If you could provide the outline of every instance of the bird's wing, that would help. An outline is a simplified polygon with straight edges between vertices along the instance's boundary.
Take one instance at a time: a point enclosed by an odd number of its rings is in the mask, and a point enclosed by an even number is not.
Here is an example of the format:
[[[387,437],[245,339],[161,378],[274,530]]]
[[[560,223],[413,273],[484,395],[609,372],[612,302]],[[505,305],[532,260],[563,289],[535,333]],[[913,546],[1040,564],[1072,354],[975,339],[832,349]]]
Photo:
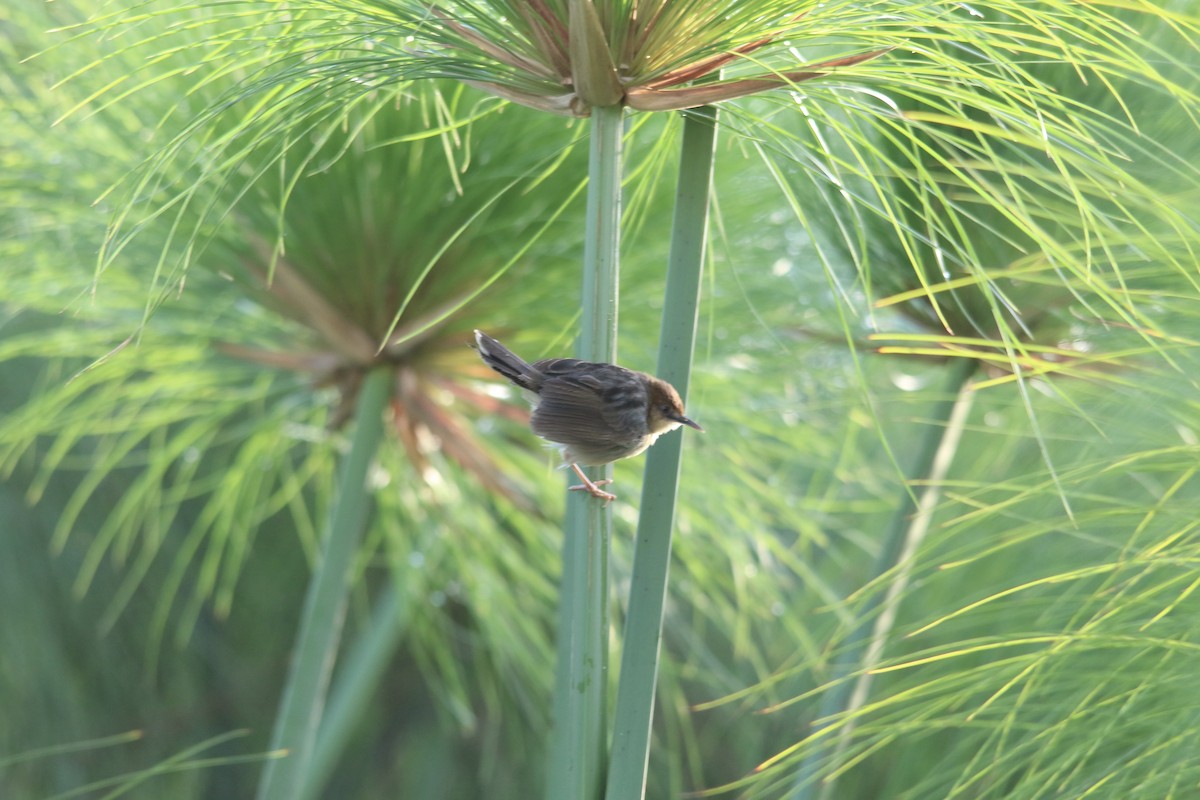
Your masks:
[[[612,428],[603,413],[603,402],[594,379],[584,378],[553,377],[546,380],[539,395],[539,401],[531,419],[531,425],[536,434],[553,441],[568,444],[582,440],[606,439],[612,435]]]
[[[645,398],[635,406],[640,410],[630,414],[630,402],[614,406],[611,398],[605,398],[606,385],[602,379],[590,374],[556,375],[551,373],[543,384],[538,404],[531,419],[531,426],[534,432],[546,439],[565,445],[586,463],[603,463],[622,457],[634,443],[639,441],[645,436]]]

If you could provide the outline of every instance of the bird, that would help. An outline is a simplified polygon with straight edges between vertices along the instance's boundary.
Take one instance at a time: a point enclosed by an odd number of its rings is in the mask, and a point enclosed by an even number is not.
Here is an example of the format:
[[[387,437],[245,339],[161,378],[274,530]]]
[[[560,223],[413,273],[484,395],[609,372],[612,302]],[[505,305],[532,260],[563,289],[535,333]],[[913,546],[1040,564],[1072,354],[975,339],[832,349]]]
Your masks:
[[[480,330],[474,330],[476,346],[485,364],[531,395],[534,406],[529,425],[535,434],[560,446],[564,462],[584,483],[569,487],[574,491],[585,491],[608,504],[617,496],[600,488],[611,480],[591,481],[580,466],[598,466],[641,454],[665,433],[685,425],[703,433],[703,428],[684,414],[684,405],[676,389],[669,383],[648,374],[610,364],[567,358],[552,358],[529,363]]]

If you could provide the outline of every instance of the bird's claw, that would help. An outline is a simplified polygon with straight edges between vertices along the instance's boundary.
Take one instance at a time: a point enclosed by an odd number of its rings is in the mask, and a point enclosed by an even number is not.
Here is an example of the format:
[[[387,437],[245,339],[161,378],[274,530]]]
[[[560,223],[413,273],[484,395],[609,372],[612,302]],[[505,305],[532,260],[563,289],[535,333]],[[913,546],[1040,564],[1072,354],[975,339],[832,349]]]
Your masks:
[[[603,500],[607,503],[616,499],[616,495],[602,490],[599,487],[604,485],[611,484],[612,480],[605,479],[600,481],[590,482],[585,485],[574,485],[569,487],[569,491],[585,491],[593,496]]]
[[[616,499],[616,495],[602,490],[599,487],[613,483],[612,479],[604,479],[597,481],[592,481],[580,468],[577,464],[572,464],[571,468],[584,483],[580,485],[574,485],[569,487],[569,491],[586,491],[594,497],[605,501],[606,504]]]

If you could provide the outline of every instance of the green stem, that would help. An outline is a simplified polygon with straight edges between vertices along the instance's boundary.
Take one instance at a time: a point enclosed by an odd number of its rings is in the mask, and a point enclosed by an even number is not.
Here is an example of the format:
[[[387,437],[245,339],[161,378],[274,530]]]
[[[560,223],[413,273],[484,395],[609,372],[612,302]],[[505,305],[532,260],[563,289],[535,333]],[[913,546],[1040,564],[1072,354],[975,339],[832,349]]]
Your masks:
[[[407,629],[407,620],[410,609],[408,601],[396,587],[402,576],[396,575],[383,592],[373,611],[369,625],[346,654],[343,665],[339,667],[326,710],[322,717],[308,775],[301,789],[300,800],[318,797],[367,709],[375,697],[385,672]]]
[[[849,716],[865,703],[870,683],[869,670],[878,663],[894,622],[901,594],[907,585],[916,549],[927,530],[940,494],[939,485],[944,478],[956,451],[973,395],[965,387],[979,365],[974,359],[961,358],[947,372],[943,396],[931,413],[932,424],[928,425],[909,473],[927,487],[920,493],[911,492],[906,485],[902,500],[893,516],[872,573],[871,583],[893,573],[888,589],[871,593],[859,615],[860,623],[846,638],[832,673],[833,686],[824,695],[817,719],[842,719],[841,725],[831,762],[823,768],[818,750],[811,751],[803,761],[796,775],[790,800],[808,800],[818,795],[822,798],[833,796],[834,780],[819,784],[819,774],[836,769],[854,726]],[[858,680],[850,680],[855,671],[860,673]]]
[[[546,800],[597,800],[601,796],[606,732],[606,693],[608,674],[608,558],[612,511],[601,501],[581,492],[569,492],[564,530],[561,602],[558,627],[556,683],[547,773]],[[615,362],[616,353],[622,129],[623,111],[620,107],[593,108],[582,292],[582,318],[578,354],[584,360]],[[592,481],[611,478],[611,466],[587,469]]]
[[[644,797],[659,657],[683,439],[680,431],[664,437],[648,451],[625,630],[607,786],[607,800],[637,800]],[[686,399],[696,332],[701,278],[705,248],[717,126],[717,109],[709,107],[687,113],[685,119],[658,357],[658,376],[673,384]]]
[[[619,226],[621,214],[621,172],[623,121],[622,108],[594,108],[590,156],[584,256],[584,277],[582,287],[582,315],[578,354],[582,359],[615,362],[617,342],[619,271]]]
[[[389,396],[391,372],[381,369],[368,373],[360,393],[351,448],[342,465],[333,506],[323,538],[323,549],[307,592],[291,667],[272,735],[271,750],[287,752],[285,757],[269,759],[265,764],[257,796],[258,800],[293,800],[298,797],[308,772],[344,618],[352,564],[362,537],[371,500],[366,481],[367,471],[383,434],[383,410]]]

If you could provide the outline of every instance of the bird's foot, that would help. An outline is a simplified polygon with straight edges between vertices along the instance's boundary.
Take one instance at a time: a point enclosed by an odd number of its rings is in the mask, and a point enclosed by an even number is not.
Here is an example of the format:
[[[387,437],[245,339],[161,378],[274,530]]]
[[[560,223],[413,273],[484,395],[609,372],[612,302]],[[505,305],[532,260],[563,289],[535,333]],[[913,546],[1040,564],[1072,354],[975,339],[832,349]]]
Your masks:
[[[607,503],[618,498],[615,494],[601,490],[600,486],[612,483],[611,479],[593,482],[589,480],[587,484],[570,486],[568,490],[575,491],[586,491],[593,496],[603,500]]]
[[[616,499],[616,495],[603,490],[599,487],[610,484],[614,481],[607,479],[595,481],[590,480],[582,471],[576,463],[570,466],[573,470],[584,483],[580,485],[574,485],[569,487],[569,491],[586,491],[593,496],[599,499],[604,500],[606,504]]]

